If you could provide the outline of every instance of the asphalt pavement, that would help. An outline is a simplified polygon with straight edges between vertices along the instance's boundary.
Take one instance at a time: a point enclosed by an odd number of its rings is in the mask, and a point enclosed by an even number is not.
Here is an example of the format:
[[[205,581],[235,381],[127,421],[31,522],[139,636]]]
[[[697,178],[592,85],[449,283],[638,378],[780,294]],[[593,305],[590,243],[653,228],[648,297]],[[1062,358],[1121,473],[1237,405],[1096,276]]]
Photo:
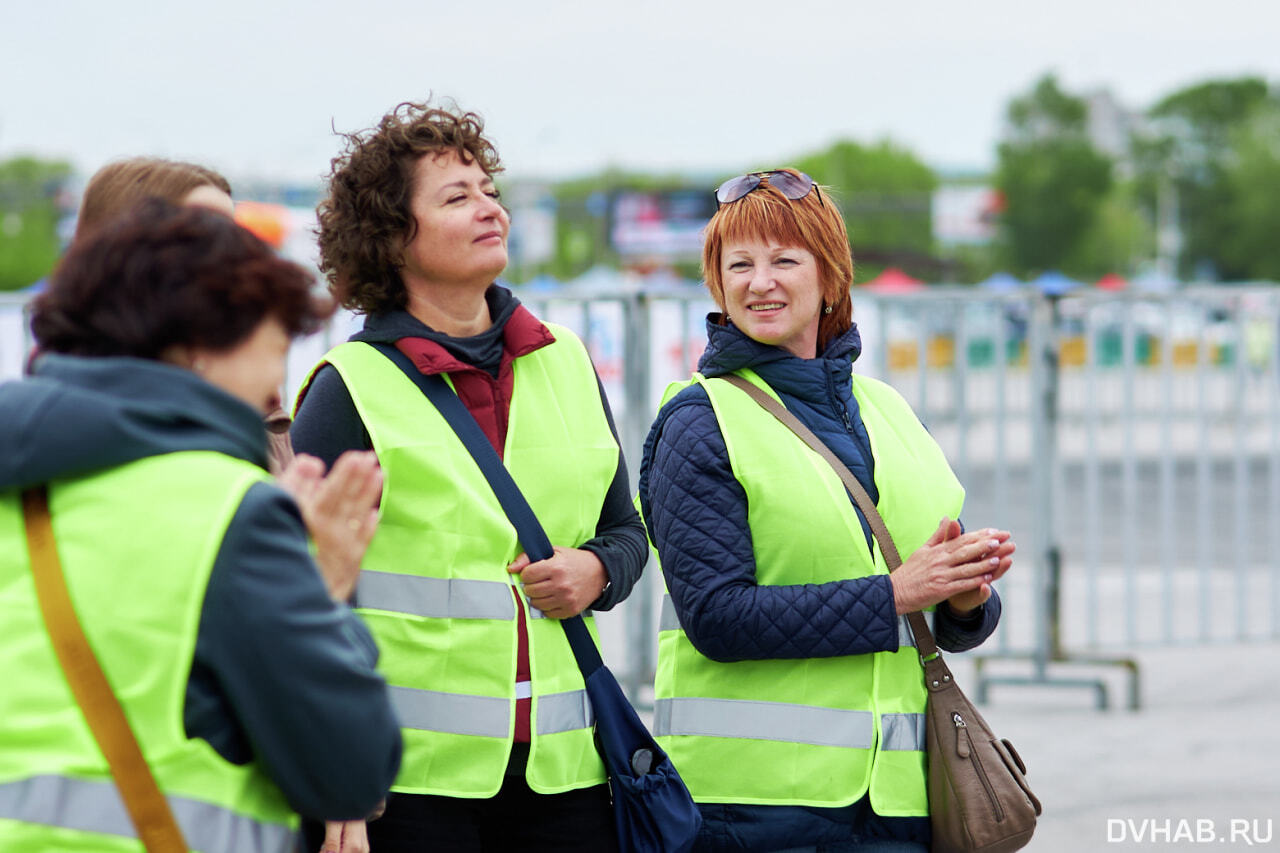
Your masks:
[[[1028,765],[1028,780],[1045,807],[1030,850],[1057,853],[1093,851],[1212,849],[1280,849],[1280,658],[1280,642],[1142,649],[1131,654],[1141,670],[1140,710],[1125,710],[1122,700],[1106,711],[1095,710],[1093,692],[1072,687],[994,686],[982,711],[998,736],[1011,739]],[[1074,680],[1085,674],[1109,682],[1113,698],[1124,697],[1122,669],[1106,667],[1049,667],[1048,676]],[[972,660],[954,655],[952,669],[963,688],[974,684]],[[1029,666],[1010,663],[988,664],[988,671],[1030,674]]]
[[[1280,849],[1280,640],[1129,649],[1111,647],[1098,655],[1137,662],[1139,710],[1127,710],[1128,682],[1124,668],[1107,665],[1050,665],[1046,672],[1051,681],[1100,681],[1107,686],[1110,708],[1098,711],[1095,690],[1077,686],[992,684],[981,710],[996,735],[1012,741],[1028,765],[1028,779],[1045,808],[1029,850],[1038,853],[1082,853],[1124,851]],[[620,675],[625,667],[623,619],[602,613],[598,618],[608,661]],[[972,699],[978,691],[972,653],[947,656],[958,681]],[[1027,661],[995,658],[984,665],[988,674],[1021,677],[1034,674]]]

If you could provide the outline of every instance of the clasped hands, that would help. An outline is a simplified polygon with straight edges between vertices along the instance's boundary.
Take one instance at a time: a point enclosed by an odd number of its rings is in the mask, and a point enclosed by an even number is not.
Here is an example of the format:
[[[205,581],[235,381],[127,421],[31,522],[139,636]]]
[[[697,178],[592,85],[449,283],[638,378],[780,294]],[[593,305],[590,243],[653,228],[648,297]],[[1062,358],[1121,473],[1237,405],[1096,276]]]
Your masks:
[[[354,591],[361,562],[378,524],[378,503],[382,492],[383,474],[373,451],[349,451],[340,456],[326,477],[323,462],[314,456],[299,454],[278,477],[278,484],[293,496],[316,547],[316,562],[331,597],[338,601],[347,601]]]
[[[963,615],[982,605],[991,596],[991,584],[1010,570],[1015,547],[1009,531],[987,528],[962,534],[958,521],[944,517],[935,531],[902,565],[889,576],[893,589],[897,614],[906,614],[946,601],[956,615]]]

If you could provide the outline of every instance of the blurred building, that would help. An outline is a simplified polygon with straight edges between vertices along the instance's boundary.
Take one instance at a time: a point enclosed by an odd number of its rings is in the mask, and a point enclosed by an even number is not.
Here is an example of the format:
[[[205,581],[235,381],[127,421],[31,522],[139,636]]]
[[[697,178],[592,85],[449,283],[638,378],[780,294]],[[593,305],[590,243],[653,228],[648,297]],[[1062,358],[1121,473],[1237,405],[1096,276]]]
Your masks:
[[[1122,179],[1132,176],[1134,169],[1132,157],[1132,140],[1135,134],[1141,134],[1148,126],[1143,111],[1132,109],[1121,103],[1109,89],[1100,88],[1080,95],[1087,108],[1086,126],[1088,138],[1095,149],[1113,159],[1117,169],[1116,177]]]

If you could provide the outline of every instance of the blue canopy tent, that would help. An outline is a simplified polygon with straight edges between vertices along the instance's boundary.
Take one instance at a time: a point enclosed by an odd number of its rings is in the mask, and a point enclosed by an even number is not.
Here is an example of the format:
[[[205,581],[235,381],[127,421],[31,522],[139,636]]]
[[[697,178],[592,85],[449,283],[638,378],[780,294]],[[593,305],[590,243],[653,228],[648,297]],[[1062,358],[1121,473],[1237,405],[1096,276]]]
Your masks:
[[[621,288],[626,282],[626,275],[618,270],[599,264],[590,268],[579,276],[567,282],[567,286],[583,290],[594,290],[607,291]]]
[[[1058,271],[1046,271],[1029,283],[1047,296],[1061,296],[1077,288],[1082,286],[1082,282],[1071,278]]]
[[[1134,290],[1149,293],[1168,293],[1178,288],[1178,281],[1156,270],[1149,270],[1132,279],[1131,285]]]
[[[1016,290],[1022,287],[1024,283],[1014,276],[1006,272],[1001,271],[994,274],[983,281],[979,282],[977,286],[987,290],[998,292],[1008,292]]]
[[[561,282],[556,278],[548,274],[540,274],[531,279],[522,286],[528,289],[536,291],[554,291],[560,288]]]

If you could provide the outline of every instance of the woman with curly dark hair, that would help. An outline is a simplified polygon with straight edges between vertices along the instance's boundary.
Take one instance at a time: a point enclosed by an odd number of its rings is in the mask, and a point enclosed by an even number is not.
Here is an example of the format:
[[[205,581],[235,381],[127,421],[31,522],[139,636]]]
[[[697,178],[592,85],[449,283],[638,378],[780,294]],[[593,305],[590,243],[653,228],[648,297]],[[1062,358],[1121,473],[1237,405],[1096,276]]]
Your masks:
[[[647,557],[643,527],[629,499],[628,477],[607,401],[583,344],[567,329],[538,321],[496,278],[506,266],[509,219],[493,180],[501,162],[476,113],[403,103],[366,132],[349,135],[347,151],[334,160],[328,195],[319,208],[321,264],[340,303],[368,316],[363,330],[328,354],[302,393],[292,433],[295,448],[328,461],[349,449],[373,448],[385,472],[381,524],[365,560],[355,602],[378,641],[405,737],[405,759],[382,818],[369,824],[369,840],[379,853],[428,849],[610,851],[615,843],[604,769],[593,743],[591,714],[580,673],[557,619],[616,605],[632,590]],[[556,549],[552,559],[531,563],[483,476],[454,433],[407,374],[374,345],[391,344],[421,373],[443,375],[476,419],[538,515]]]

